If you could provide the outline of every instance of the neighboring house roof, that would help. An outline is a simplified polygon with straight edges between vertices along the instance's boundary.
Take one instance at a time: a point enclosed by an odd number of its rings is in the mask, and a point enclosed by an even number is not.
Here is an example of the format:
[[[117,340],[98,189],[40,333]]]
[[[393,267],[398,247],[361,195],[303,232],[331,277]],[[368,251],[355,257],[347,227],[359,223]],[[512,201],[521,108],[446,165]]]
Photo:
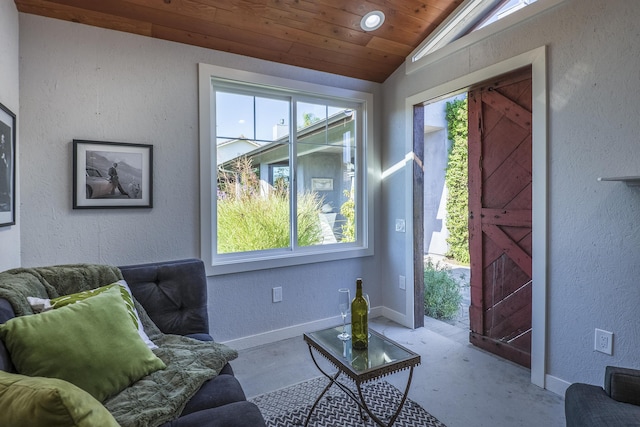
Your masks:
[[[241,138],[236,139],[227,140],[217,144],[217,164],[220,165],[245,154],[260,147],[262,145],[252,140]]]
[[[254,149],[240,153],[231,158],[224,159],[222,163],[218,157],[218,165],[224,169],[229,169],[234,160],[242,156],[246,156],[253,158],[269,153],[269,163],[276,163],[289,158],[288,142],[290,137],[286,135],[274,141],[263,145],[250,141],[258,147]],[[354,114],[348,115],[341,112],[331,116],[326,120],[320,120],[299,130],[297,138],[299,142],[307,142],[315,136],[323,136],[327,127],[330,135],[330,130],[348,124],[353,125]],[[343,149],[343,139],[333,141],[329,140],[322,143],[315,142],[304,145],[299,145],[298,150],[299,156],[321,151],[330,151],[342,153]],[[218,150],[226,143],[222,143],[218,145]],[[232,140],[235,141],[248,141],[250,140]]]

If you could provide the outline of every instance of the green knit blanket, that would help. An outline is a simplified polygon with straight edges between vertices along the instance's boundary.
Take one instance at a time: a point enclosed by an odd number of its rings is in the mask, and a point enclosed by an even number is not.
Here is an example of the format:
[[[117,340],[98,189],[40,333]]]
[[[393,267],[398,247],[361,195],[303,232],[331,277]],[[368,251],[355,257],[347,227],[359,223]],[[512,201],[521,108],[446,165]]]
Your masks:
[[[222,344],[210,342],[203,342],[181,336],[164,334],[159,330],[139,303],[134,301],[139,315],[148,336],[159,348],[152,351],[166,364],[167,368],[153,373],[136,382],[118,394],[107,399],[103,404],[114,416],[122,427],[155,427],[178,417],[191,397],[196,393],[205,381],[217,376],[227,362],[237,357],[237,352]],[[78,264],[46,267],[13,269],[0,273],[0,297],[9,300],[17,316],[34,314],[26,297],[53,298],[110,284],[124,278],[117,267],[92,264]]]

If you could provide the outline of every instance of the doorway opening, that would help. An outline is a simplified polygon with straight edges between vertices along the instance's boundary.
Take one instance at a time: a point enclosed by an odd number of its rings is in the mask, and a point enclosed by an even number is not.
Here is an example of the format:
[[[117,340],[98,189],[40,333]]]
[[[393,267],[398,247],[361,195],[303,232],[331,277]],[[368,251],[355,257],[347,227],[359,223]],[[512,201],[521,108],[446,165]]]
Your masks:
[[[407,115],[406,142],[407,153],[412,153],[414,157],[413,168],[406,175],[406,183],[414,197],[406,197],[406,210],[413,213],[410,224],[413,231],[413,238],[407,241],[407,250],[413,254],[411,262],[412,280],[407,282],[407,290],[411,289],[407,303],[407,312],[413,315],[407,319],[407,325],[415,328],[423,325],[425,320],[423,304],[419,304],[424,297],[423,267],[423,188],[422,184],[424,164],[424,129],[423,111],[425,105],[453,94],[467,91],[479,82],[484,82],[525,67],[531,67],[532,81],[532,156],[532,237],[534,252],[532,259],[532,299],[531,370],[531,382],[539,387],[547,388],[547,381],[553,381],[553,377],[546,376],[547,336],[547,294],[548,218],[547,165],[548,161],[547,144],[548,89],[547,84],[546,47],[542,46],[480,69],[464,74],[459,77],[407,97],[405,101],[405,110]],[[551,383],[550,388],[559,388],[558,384]]]
[[[424,249],[425,315],[469,332],[470,280],[468,237],[468,130],[467,93],[463,92],[425,105],[424,110]]]

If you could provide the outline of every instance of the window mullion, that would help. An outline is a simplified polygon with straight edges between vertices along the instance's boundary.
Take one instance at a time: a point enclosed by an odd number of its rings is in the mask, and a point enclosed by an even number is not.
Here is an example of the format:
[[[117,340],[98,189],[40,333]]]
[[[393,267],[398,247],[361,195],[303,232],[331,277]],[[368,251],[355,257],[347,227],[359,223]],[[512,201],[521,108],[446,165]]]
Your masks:
[[[297,171],[297,117],[297,104],[294,98],[291,98],[290,130],[289,135],[290,180],[291,180],[289,188],[290,206],[290,246],[294,252],[298,249],[298,239],[297,235],[298,231],[297,216],[297,180],[298,176]]]
[[[256,140],[257,135],[256,134],[257,130],[256,115],[256,98],[254,95],[253,100],[253,115],[252,119],[253,123],[253,134],[251,139],[254,140]]]
[[[325,120],[325,145],[328,145],[329,143],[329,125],[328,120]],[[325,117],[328,118],[329,116],[329,109],[327,104],[325,107]]]

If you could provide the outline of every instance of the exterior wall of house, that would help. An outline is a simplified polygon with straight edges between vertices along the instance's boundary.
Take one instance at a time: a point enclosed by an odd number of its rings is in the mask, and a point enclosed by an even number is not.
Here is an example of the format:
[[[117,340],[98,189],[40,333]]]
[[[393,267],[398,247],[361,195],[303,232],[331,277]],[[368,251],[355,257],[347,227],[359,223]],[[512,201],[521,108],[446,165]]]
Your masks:
[[[424,251],[424,255],[445,255],[448,251],[447,239],[449,235],[446,225],[446,207],[447,187],[445,183],[445,175],[448,157],[448,144],[446,128],[441,128],[424,134]]]
[[[20,105],[19,100],[19,23],[18,14],[15,4],[11,2],[0,2],[0,102],[17,116],[18,127],[21,119],[19,112]],[[0,271],[20,266],[20,254],[21,250],[20,233],[21,224],[20,213],[20,199],[19,195],[20,185],[19,173],[16,173],[16,224],[12,226],[0,227]],[[20,133],[17,131],[17,140],[16,165],[18,164],[20,139]]]
[[[23,212],[23,244],[22,265],[28,266],[83,262],[119,265],[199,256],[200,251],[197,63],[205,63],[371,93],[379,105],[381,86],[377,84],[160,40],[20,13],[20,45]],[[275,331],[282,331],[298,325],[311,325],[320,319],[331,319],[338,325],[337,288],[355,286],[355,279],[362,276],[375,306],[381,306],[380,258],[376,255],[364,258],[211,277],[209,290],[211,331],[218,341],[228,341]],[[72,143],[74,139],[154,144],[154,208],[148,209],[72,210]],[[283,287],[283,302],[272,303],[272,287]],[[376,159],[372,167],[378,171],[380,150],[372,141]],[[380,131],[380,109],[375,115],[376,133]]]
[[[448,136],[446,113],[446,103],[456,98],[449,98],[425,106],[424,162],[424,255],[445,255],[449,250],[447,240],[449,236],[446,221],[447,188],[445,182],[445,177],[448,160],[448,153],[451,146]]]
[[[640,192],[621,183],[597,182],[599,176],[640,175],[640,145],[638,138],[640,131],[640,56],[638,52],[637,18],[640,14],[640,2],[621,0],[567,0],[551,10],[454,53],[408,76],[402,66],[383,85],[384,110],[382,171],[400,162],[405,157],[406,131],[405,99],[518,55],[546,45],[548,106],[547,161],[548,245],[547,268],[547,337],[546,372],[549,377],[568,382],[579,381],[602,385],[605,365],[616,365],[639,368],[640,326],[638,319],[640,263]],[[406,242],[410,234],[394,233],[388,222],[381,246],[386,267],[382,270],[383,282],[393,283],[404,265]],[[412,171],[407,167],[403,173],[392,175],[383,181],[383,218],[402,218],[409,193],[397,191]],[[615,333],[613,356],[594,351],[594,328],[601,328]],[[404,305],[404,292],[394,287],[384,287],[384,305],[400,310]]]
[[[342,155],[337,153],[329,153],[317,152],[300,158],[298,166],[299,183],[298,188],[298,192],[315,191],[323,200],[324,204],[328,204],[332,207],[332,212],[339,212],[341,205],[345,202],[344,190],[350,190],[350,180],[344,178]],[[313,190],[313,178],[328,178],[333,180],[333,190]]]
[[[234,140],[218,148],[217,153],[217,158],[216,158],[218,166],[226,162],[255,149],[258,147],[258,144],[245,140]]]

